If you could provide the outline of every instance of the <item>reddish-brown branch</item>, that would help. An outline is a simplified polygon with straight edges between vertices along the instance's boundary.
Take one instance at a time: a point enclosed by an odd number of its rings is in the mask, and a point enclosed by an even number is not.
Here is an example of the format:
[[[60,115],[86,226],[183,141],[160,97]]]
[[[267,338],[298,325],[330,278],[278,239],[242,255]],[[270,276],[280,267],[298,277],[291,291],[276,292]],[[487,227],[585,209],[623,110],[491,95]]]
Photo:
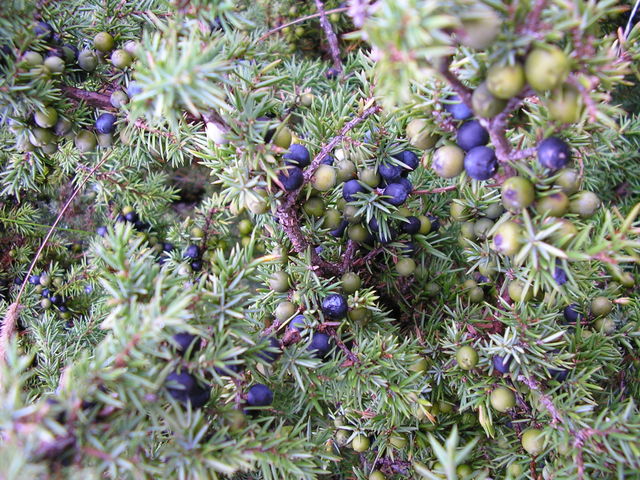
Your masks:
[[[62,85],[61,89],[64,95],[73,100],[78,101],[82,101],[91,106],[97,108],[109,110],[116,110],[111,104],[109,95],[84,90],[70,86]]]
[[[320,17],[321,13],[317,13],[302,17],[288,23],[279,26],[271,30],[270,30],[260,37],[257,41],[260,42],[264,40],[269,36],[273,34],[290,26],[315,18]],[[327,14],[337,13],[341,13],[347,11],[349,7],[341,7],[324,12]]]
[[[439,66],[438,71],[454,90],[462,102],[470,108],[471,108],[471,98],[472,90],[463,84],[455,74],[450,70],[451,56],[447,59],[442,61]]]
[[[322,0],[315,0],[316,7],[320,16],[320,23],[326,35],[329,45],[329,49],[333,62],[334,67],[338,72],[342,72],[342,66],[340,58],[340,51],[338,45],[338,39],[327,17]]]

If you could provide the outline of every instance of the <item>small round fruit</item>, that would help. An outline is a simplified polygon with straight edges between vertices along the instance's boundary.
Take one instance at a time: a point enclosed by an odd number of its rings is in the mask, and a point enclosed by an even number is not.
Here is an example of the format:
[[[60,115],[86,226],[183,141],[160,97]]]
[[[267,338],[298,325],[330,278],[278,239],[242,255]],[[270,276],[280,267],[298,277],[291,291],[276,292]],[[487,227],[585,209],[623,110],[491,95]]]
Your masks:
[[[556,137],[549,137],[544,140],[538,145],[537,152],[538,161],[543,166],[552,170],[556,170],[565,166],[571,159],[571,153],[568,144],[562,140]]]
[[[300,98],[300,102],[303,106],[308,107],[310,107],[313,103],[315,97],[312,93],[308,92],[303,94],[302,94]]]
[[[296,190],[301,187],[304,181],[303,171],[297,167],[289,166],[282,170],[278,174],[278,179],[286,191],[290,192]]]
[[[464,169],[464,152],[459,146],[447,145],[437,149],[434,153],[432,159],[432,168],[437,175],[444,178],[453,178],[460,174]]]
[[[266,385],[262,384],[254,384],[249,390],[247,396],[247,404],[254,407],[259,406],[267,406],[272,404],[274,396],[272,391]]]
[[[78,64],[82,70],[89,72],[93,72],[96,68],[99,62],[97,56],[95,52],[91,50],[85,49],[79,53],[78,58]]]
[[[578,234],[578,230],[576,226],[569,220],[562,218],[549,218],[548,221],[553,224],[560,223],[560,228],[551,234],[550,238],[555,244],[559,246],[563,246],[574,238]]]
[[[497,169],[497,160],[494,150],[485,146],[478,146],[467,152],[464,161],[464,167],[467,174],[470,178],[477,180],[486,180],[492,177],[495,173]]]
[[[371,472],[368,478],[368,480],[386,480],[386,476],[380,471],[379,470],[375,470]]]
[[[468,477],[473,473],[473,468],[466,464],[461,464],[456,467],[456,474],[463,479],[467,478]]]
[[[466,239],[473,240],[477,238],[474,231],[474,226],[475,226],[474,222],[466,221],[461,223],[461,236]]]
[[[103,148],[108,148],[112,146],[113,144],[113,135],[111,134],[98,134],[97,137],[98,145]]]
[[[587,191],[580,191],[572,197],[569,206],[569,211],[578,215],[583,218],[589,218],[593,216],[601,206],[601,202],[599,198],[595,193]]]
[[[22,61],[26,62],[27,64],[31,66],[35,66],[42,65],[44,61],[42,55],[36,52],[32,51],[28,51],[24,53],[22,57]]]
[[[549,112],[549,115],[552,119],[562,123],[574,123],[579,121],[582,111],[582,97],[577,89],[571,85],[566,84],[554,90],[553,90],[545,103]]]
[[[355,223],[348,227],[347,232],[349,239],[355,242],[360,243],[365,243],[370,240],[371,237],[366,227],[359,223]]]
[[[406,435],[404,434],[396,434],[389,437],[389,443],[394,447],[397,449],[401,450],[407,447],[409,443],[409,441]]]
[[[292,133],[290,129],[285,125],[280,125],[277,130],[273,138],[272,137],[272,142],[279,147],[287,149],[291,146],[292,140]]]
[[[491,405],[496,411],[504,413],[515,406],[516,402],[514,393],[510,389],[503,387],[499,387],[492,391],[490,397],[490,401]]]
[[[350,272],[346,272],[348,273],[343,274],[341,278],[342,286],[344,292],[348,294],[356,292],[361,286],[361,279],[356,273]]]
[[[359,177],[360,181],[372,188],[376,188],[381,182],[381,178],[377,171],[373,168],[367,168],[359,171]]]
[[[505,208],[514,212],[518,212],[526,208],[533,203],[535,196],[535,192],[533,184],[528,179],[517,176],[506,179],[502,186],[502,202]]]
[[[132,56],[126,51],[122,49],[117,49],[112,52],[111,57],[111,62],[113,66],[119,69],[123,70],[129,67],[133,60]]]
[[[44,110],[36,112],[34,115],[34,121],[39,127],[44,128],[50,128],[54,126],[58,120],[58,114],[56,110],[52,107],[45,107]]]
[[[545,444],[542,430],[531,428],[524,431],[521,438],[521,443],[525,451],[532,455],[536,456],[540,454],[544,450]]]
[[[110,101],[111,105],[115,108],[120,108],[125,105],[129,102],[129,98],[127,94],[122,90],[114,90],[110,96]]]
[[[578,172],[572,169],[561,169],[558,173],[554,183],[560,187],[565,194],[571,195],[579,191],[580,185],[580,177]]]
[[[421,215],[417,217],[420,221],[420,228],[418,233],[424,235],[429,234],[432,228],[432,223],[430,219],[426,216],[425,215]]]
[[[479,303],[483,301],[484,297],[484,292],[482,288],[480,287],[473,287],[469,292],[469,301],[472,303]]]
[[[55,141],[55,137],[50,130],[41,128],[33,128],[29,133],[29,140],[31,144],[37,147],[42,147],[46,145]]]
[[[616,328],[614,320],[608,317],[599,318],[594,322],[594,326],[597,331],[606,334],[610,334],[614,333]]]
[[[481,239],[486,239],[489,231],[493,228],[494,224],[493,220],[486,218],[481,218],[474,223],[474,232],[475,236]]]
[[[391,183],[384,188],[383,195],[387,197],[385,200],[389,203],[395,206],[402,205],[407,199],[410,192],[406,190],[408,189],[403,184],[399,183]]]
[[[349,319],[362,325],[364,325],[370,321],[371,317],[371,311],[364,307],[356,307],[348,312],[348,317]]]
[[[465,205],[460,201],[455,201],[458,199],[454,199],[450,205],[450,215],[453,220],[458,221],[463,221],[471,218],[471,213],[466,205]]]
[[[93,41],[94,47],[98,50],[102,52],[108,52],[112,50],[114,45],[114,40],[111,34],[107,32],[101,32],[96,34]]]
[[[569,197],[563,192],[557,192],[540,198],[536,203],[536,209],[539,214],[546,214],[553,217],[560,217],[566,214],[569,209]]]
[[[336,185],[337,179],[337,174],[335,169],[332,165],[321,164],[315,171],[311,181],[313,187],[317,190],[322,192],[330,190]]]
[[[247,219],[242,219],[238,224],[238,229],[240,234],[244,236],[249,235],[253,232],[254,225],[251,221]]]
[[[525,283],[519,280],[514,280],[508,284],[508,293],[510,298],[515,302],[526,302],[532,299],[533,295],[533,291],[531,287],[526,285]]]
[[[490,67],[487,73],[486,83],[488,91],[499,99],[507,100],[518,94],[523,88],[525,84],[525,79],[524,68],[519,62],[514,65],[494,65]]]
[[[466,120],[472,117],[473,113],[471,109],[465,104],[461,102],[458,95],[453,94],[447,97],[447,103],[444,103],[444,107],[447,112],[450,113],[453,118],[457,120]]]
[[[316,357],[321,358],[325,358],[332,348],[332,344],[330,336],[324,333],[318,332],[314,332],[311,338],[310,343],[306,350],[313,352]]]
[[[458,130],[456,136],[456,142],[460,148],[461,148],[465,151],[469,151],[473,148],[486,145],[489,140],[489,132],[482,126],[478,120],[470,120],[461,125]]]
[[[508,221],[500,225],[496,231],[493,240],[493,249],[502,254],[509,256],[515,255],[520,249],[522,242],[522,231],[520,226],[514,222]]]
[[[523,467],[519,464],[515,463],[511,463],[507,468],[507,474],[514,478],[518,478],[522,475],[523,471]]]
[[[359,181],[355,179],[347,180],[343,185],[342,196],[347,202],[351,202],[357,199],[355,195],[359,193],[363,193],[367,190],[363,187]]]
[[[438,140],[439,136],[431,131],[426,120],[422,119],[414,119],[407,125],[406,132],[407,137],[409,140],[411,145],[421,150],[425,150],[433,147]]]
[[[347,313],[348,309],[348,305],[346,299],[342,295],[338,294],[330,294],[323,299],[322,304],[322,310],[324,315],[334,320],[339,320],[345,317]]]
[[[339,227],[342,221],[342,216],[340,212],[336,209],[329,209],[324,212],[323,218],[323,226],[332,230]]]
[[[274,312],[274,317],[281,322],[283,322],[292,317],[296,312],[296,308],[293,302],[285,301],[278,304]]]
[[[485,209],[484,214],[487,218],[494,220],[498,219],[506,211],[501,203],[492,203]]]
[[[269,279],[269,285],[270,289],[274,291],[279,293],[283,293],[288,291],[290,286],[290,281],[289,277],[286,272],[282,271],[275,271]]]
[[[44,64],[51,72],[56,73],[60,73],[64,72],[65,68],[65,63],[63,59],[59,57],[55,56],[51,56],[44,59]]]
[[[419,360],[409,366],[409,370],[413,372],[420,373],[422,373],[428,370],[429,366],[429,361],[425,358],[420,358]]]
[[[357,170],[355,165],[352,161],[348,160],[342,160],[337,162],[335,166],[337,170],[337,178],[339,182],[343,182],[350,179],[355,178]]]
[[[414,260],[410,258],[405,257],[398,260],[396,264],[396,270],[399,275],[404,277],[413,274],[416,268],[416,264]]]
[[[533,49],[527,56],[525,63],[525,75],[528,84],[536,90],[540,91],[551,90],[561,86],[568,76],[569,72],[569,60],[562,50],[555,46],[551,45]]]
[[[365,451],[369,449],[370,442],[367,436],[361,435],[356,435],[352,441],[351,446],[353,450],[360,453]]]
[[[76,147],[81,153],[85,153],[89,152],[94,151],[97,145],[97,139],[94,133],[90,131],[86,130],[80,130],[74,139],[74,143]]]
[[[117,120],[116,116],[110,113],[102,113],[96,120],[95,124],[95,128],[98,133],[107,134],[113,133],[116,128],[115,123]]]
[[[489,6],[483,3],[476,2],[471,4],[467,10],[467,15],[462,18],[462,27],[456,33],[461,44],[474,49],[482,50],[487,48],[493,43],[499,32],[502,21],[497,12]]]
[[[477,364],[479,359],[477,352],[473,348],[469,346],[462,346],[456,353],[456,360],[459,367],[464,370],[470,370],[474,368]]]
[[[475,89],[472,95],[472,106],[474,113],[478,116],[486,118],[492,118],[502,112],[506,106],[507,102],[505,100],[495,97],[488,89],[486,82],[483,82]]]
[[[319,197],[310,197],[303,205],[303,209],[308,215],[316,217],[321,217],[324,213],[325,209],[325,205],[323,200]]]
[[[606,316],[612,311],[613,307],[613,303],[607,298],[602,296],[598,296],[593,299],[591,303],[591,312],[594,316],[599,317]]]

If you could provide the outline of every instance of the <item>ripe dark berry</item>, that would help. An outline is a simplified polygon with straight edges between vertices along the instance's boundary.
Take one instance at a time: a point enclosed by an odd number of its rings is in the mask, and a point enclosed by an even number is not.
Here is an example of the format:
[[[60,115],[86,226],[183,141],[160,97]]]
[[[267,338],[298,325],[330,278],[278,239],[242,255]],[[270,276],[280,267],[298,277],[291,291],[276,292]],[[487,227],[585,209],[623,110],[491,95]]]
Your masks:
[[[294,191],[298,189],[302,184],[304,180],[303,173],[301,169],[297,167],[293,167],[289,166],[278,174],[278,178],[281,183],[286,191]]]
[[[459,96],[455,95],[451,95],[447,98],[449,102],[444,105],[445,110],[451,114],[454,119],[459,120],[465,120],[471,118],[473,114],[472,110],[468,106],[461,102]]]
[[[493,357],[493,365],[495,370],[503,374],[508,373],[509,371],[509,366],[513,357],[508,357],[505,361],[505,357],[497,355]]]
[[[324,315],[332,319],[337,320],[344,318],[347,313],[348,307],[346,299],[342,295],[338,294],[331,294],[324,298],[322,305],[322,310]]]
[[[308,150],[305,146],[298,144],[293,144],[289,146],[289,151],[283,155],[283,158],[286,159],[285,164],[288,165],[295,166],[300,168],[304,168],[310,165],[310,155]]]
[[[41,21],[38,21],[34,28],[34,32],[37,36],[42,38],[46,41],[51,41],[53,37],[54,31],[53,27],[49,23]]]
[[[184,258],[194,259],[198,259],[200,256],[200,248],[196,245],[189,245],[186,250],[184,254]]]
[[[420,229],[421,224],[420,219],[414,216],[406,217],[407,222],[402,222],[401,225],[402,229],[405,233],[412,234],[417,234]]]
[[[46,288],[41,292],[41,296],[46,298],[50,297],[51,293],[51,291],[47,288]]]
[[[115,115],[108,113],[102,113],[97,119],[95,123],[95,127],[98,132],[103,134],[107,134],[115,132],[115,123],[117,119]]]
[[[392,183],[396,183],[402,186],[403,186],[407,193],[408,194],[410,194],[413,190],[413,186],[410,180],[404,177],[402,177],[395,182]]]
[[[173,244],[172,244],[168,242],[164,242],[162,246],[163,251],[166,252],[171,252],[174,248]]]
[[[356,193],[360,193],[365,192],[365,188],[362,186],[358,180],[352,179],[344,183],[343,188],[343,198],[348,202],[356,200],[355,195]]]
[[[568,376],[569,372],[568,370],[564,369],[558,369],[548,368],[549,372],[552,376],[553,377],[560,382],[561,382],[565,381]]]
[[[553,277],[557,284],[561,285],[565,284],[568,280],[568,278],[566,272],[560,267],[556,266],[554,271],[553,273]]]
[[[63,300],[61,296],[57,295],[51,295],[49,299],[50,299],[53,305],[59,306],[63,304]]]
[[[105,226],[99,226],[96,230],[96,234],[97,234],[102,237],[104,237],[107,233],[107,227]]]
[[[300,331],[305,328],[305,319],[304,315],[296,315],[290,322],[288,326],[290,330]]]
[[[540,143],[537,150],[538,160],[541,165],[552,170],[556,170],[565,166],[571,160],[571,153],[568,145],[562,140],[556,137],[549,137]]]
[[[403,169],[406,174],[410,171],[414,171],[418,166],[420,162],[419,157],[410,150],[406,150],[398,154],[393,157],[395,158],[404,164]]]
[[[166,377],[167,390],[172,397],[181,403],[186,404],[191,403],[192,408],[199,408],[206,404],[210,395],[210,388],[199,385],[195,377],[186,372],[179,373],[173,372]]]
[[[494,150],[488,147],[483,146],[479,146],[470,150],[465,157],[464,164],[465,170],[468,176],[477,180],[486,180],[492,177],[495,173],[497,169],[497,161]]]
[[[347,220],[342,220],[339,226],[335,229],[330,231],[330,234],[335,237],[342,237],[348,225],[349,224]]]
[[[332,166],[333,165],[335,160],[334,157],[330,156],[327,156],[319,163]]]
[[[223,360],[230,363],[226,363],[220,367],[215,367],[214,369],[216,373],[222,376],[233,376],[234,372],[236,374],[242,372],[242,365],[236,363],[238,358],[233,358]]]
[[[316,356],[320,358],[324,358],[328,354],[332,347],[330,341],[330,336],[326,334],[318,332],[314,332],[312,336],[311,341],[307,349],[310,351],[314,352]]]
[[[178,354],[184,355],[191,346],[193,351],[197,351],[200,347],[200,343],[195,335],[186,332],[176,333],[173,337],[172,336],[175,349]]]
[[[30,284],[37,285],[41,284],[40,283],[40,276],[38,275],[31,275],[28,280]]]
[[[369,227],[371,231],[378,239],[381,243],[386,244],[392,241],[397,236],[397,232],[389,226],[389,231],[386,235],[382,230],[378,222],[375,218],[372,218],[369,223]]]
[[[127,222],[134,223],[138,222],[139,219],[137,213],[134,211],[130,211],[124,214],[124,217]]]
[[[390,183],[399,179],[401,176],[403,168],[399,165],[393,164],[389,162],[382,162],[379,167],[378,172],[383,179]]]
[[[190,263],[190,265],[191,269],[196,272],[201,270],[203,265],[201,260],[195,260]]]
[[[266,346],[271,350],[265,350],[257,355],[261,359],[268,363],[272,363],[280,357],[281,353],[281,349],[280,342],[274,337],[269,337],[264,339],[268,345]],[[270,351],[277,348],[277,352]]]
[[[479,146],[483,146],[487,144],[489,140],[489,132],[476,120],[471,120],[461,125],[457,132],[456,141],[459,147],[466,151],[469,151],[474,148]]]
[[[383,195],[388,196],[385,200],[389,203],[393,205],[397,206],[401,205],[407,200],[408,194],[406,186],[399,183],[390,183],[384,190]]]
[[[340,70],[336,68],[332,67],[325,72],[325,77],[328,79],[334,79],[338,77],[340,73]]]
[[[247,396],[247,404],[254,407],[263,406],[267,406],[273,403],[273,393],[266,385],[262,384],[254,384],[249,390]]]
[[[143,92],[142,87],[140,87],[137,83],[133,82],[131,82],[128,86],[126,92],[127,94],[130,98]]]
[[[580,319],[579,306],[576,304],[570,304],[563,309],[563,313],[564,319],[568,322],[575,322],[579,320]]]
[[[430,227],[431,225],[430,231],[433,232],[437,232],[440,228],[441,224],[439,218],[436,216],[431,214],[427,214],[426,216],[431,223]]]
[[[407,256],[413,256],[417,251],[417,247],[415,243],[414,242],[406,241],[407,242],[402,242],[402,246],[400,248],[401,254]]]

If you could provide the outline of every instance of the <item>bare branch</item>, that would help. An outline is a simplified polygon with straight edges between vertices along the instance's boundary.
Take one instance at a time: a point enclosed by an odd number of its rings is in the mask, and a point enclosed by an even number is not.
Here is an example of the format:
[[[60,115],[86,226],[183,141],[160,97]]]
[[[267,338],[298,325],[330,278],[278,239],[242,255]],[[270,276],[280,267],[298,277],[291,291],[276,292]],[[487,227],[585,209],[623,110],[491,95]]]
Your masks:
[[[338,72],[342,72],[342,66],[340,58],[340,51],[338,45],[338,39],[327,17],[322,0],[314,0],[320,16],[320,23],[324,31],[328,41],[330,53],[333,61],[333,66]]]

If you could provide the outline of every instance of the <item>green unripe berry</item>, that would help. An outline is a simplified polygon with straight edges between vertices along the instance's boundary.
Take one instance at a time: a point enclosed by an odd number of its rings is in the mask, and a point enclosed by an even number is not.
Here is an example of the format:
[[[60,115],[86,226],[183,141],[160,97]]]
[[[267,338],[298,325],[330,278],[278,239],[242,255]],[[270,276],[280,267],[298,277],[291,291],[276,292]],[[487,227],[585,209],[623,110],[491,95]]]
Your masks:
[[[396,264],[396,270],[399,275],[404,277],[413,274],[416,268],[416,264],[414,260],[410,258],[405,257],[398,260]]]
[[[462,27],[456,31],[457,36],[462,44],[470,48],[481,50],[485,49],[493,43],[499,32],[502,20],[494,9],[487,5],[478,2],[469,5],[467,14],[462,21]]]
[[[351,445],[352,449],[357,452],[361,453],[369,449],[370,443],[369,439],[363,435],[356,435],[353,439]]]
[[[614,320],[608,317],[599,318],[594,322],[594,326],[597,331],[608,335],[614,333],[616,328]]]
[[[429,366],[429,361],[425,358],[420,358],[419,360],[409,366],[409,370],[413,372],[420,373],[422,373],[428,370]]]
[[[324,213],[325,209],[325,205],[323,200],[319,197],[310,197],[303,205],[303,210],[307,215],[317,217],[321,217]]]
[[[44,64],[51,72],[56,73],[60,73],[64,72],[65,68],[65,64],[64,60],[59,57],[55,56],[51,56],[44,59]]]
[[[518,212],[526,208],[533,203],[535,196],[535,192],[533,184],[527,179],[517,176],[506,179],[502,186],[502,202],[504,207],[511,211]]]
[[[422,119],[414,119],[407,125],[406,132],[407,137],[409,140],[411,145],[421,150],[425,150],[433,147],[437,143],[439,136],[431,131],[426,120]]]
[[[475,240],[476,236],[474,231],[475,223],[470,221],[466,221],[461,223],[461,231],[460,231],[462,238],[471,240]]]
[[[531,428],[524,431],[521,438],[521,443],[525,451],[532,455],[536,456],[540,454],[544,450],[545,444],[542,430]]]
[[[240,234],[243,235],[250,235],[253,231],[254,226],[252,222],[248,219],[242,219],[238,224],[238,229]]]
[[[94,133],[87,130],[80,130],[76,136],[74,142],[76,147],[81,153],[85,153],[90,152],[95,150],[97,145],[97,139]]]
[[[582,111],[582,97],[579,92],[574,86],[565,84],[561,87],[554,89],[545,103],[551,118],[561,123],[574,123],[579,121]]]
[[[430,219],[424,215],[417,216],[420,221],[420,226],[419,233],[424,235],[428,234],[431,230],[432,225]]]
[[[52,107],[45,107],[44,110],[36,112],[34,115],[34,121],[39,127],[44,128],[50,128],[54,126],[58,120],[58,114],[56,110]]]
[[[458,176],[464,169],[464,151],[457,146],[451,145],[446,145],[437,149],[434,153],[432,159],[432,168],[437,175],[443,178],[452,178]]]
[[[467,291],[477,287],[477,282],[473,279],[470,278],[470,279],[465,280],[462,286],[463,290],[465,290]]]
[[[376,470],[371,472],[368,478],[368,480],[386,480],[386,477],[381,471],[377,470]]]
[[[458,201],[454,199],[450,205],[450,215],[453,220],[458,221],[463,221],[468,219],[471,217],[471,213],[469,210],[469,208],[458,200]]]
[[[514,65],[494,65],[488,69],[486,82],[489,92],[499,99],[507,100],[518,94],[523,88],[525,84],[525,78],[524,69],[521,64],[517,63]]]
[[[359,174],[360,181],[373,188],[375,188],[380,184],[381,178],[377,171],[373,168],[367,168],[360,171]]]
[[[346,205],[343,211],[345,219],[351,224],[353,224],[361,222],[362,218],[361,214],[359,214],[359,210],[360,210],[357,206],[353,205]]]
[[[24,53],[21,60],[31,66],[35,66],[42,65],[44,61],[42,55],[36,52],[32,51],[28,51]]]
[[[494,227],[494,223],[491,219],[487,218],[481,218],[474,223],[474,232],[475,236],[483,240],[487,238],[488,232]]]
[[[364,307],[357,307],[348,311],[348,318],[352,321],[364,325],[370,321],[371,317],[371,311]]]
[[[526,302],[532,299],[533,295],[533,290],[531,286],[527,286],[524,282],[516,279],[509,283],[508,288],[508,293],[510,298],[515,302]]]
[[[479,303],[483,301],[484,297],[484,292],[482,288],[480,287],[473,287],[469,292],[469,299],[471,303]]]
[[[96,68],[99,62],[98,57],[95,52],[91,50],[85,49],[79,53],[78,58],[78,64],[82,70],[89,72],[93,72]]]
[[[428,296],[432,297],[435,296],[440,293],[441,289],[439,285],[437,283],[433,282],[428,282],[424,287],[425,292]]]
[[[488,218],[494,220],[498,219],[504,212],[505,210],[502,204],[500,203],[494,203],[488,206],[487,206],[484,212],[484,215]]]
[[[469,465],[463,464],[456,466],[456,474],[463,479],[469,477],[473,472],[473,470]]]
[[[477,364],[479,359],[477,352],[473,348],[469,346],[464,346],[457,350],[456,356],[456,360],[459,367],[464,370],[470,370],[474,368]]]
[[[337,173],[334,167],[330,165],[320,164],[314,173],[312,179],[311,178],[312,185],[315,189],[322,192],[330,190],[336,185],[337,181]]]
[[[279,147],[286,149],[291,145],[292,141],[292,133],[290,129],[285,125],[281,125],[277,130],[273,138],[273,143]]]
[[[492,118],[498,115],[506,106],[506,100],[497,98],[491,93],[487,87],[486,82],[483,82],[475,89],[472,95],[472,108],[475,114],[478,116],[486,118]]]
[[[515,255],[520,250],[522,239],[521,227],[516,222],[508,221],[500,225],[497,229],[494,236],[492,246],[494,250],[505,255],[510,256]]]
[[[292,317],[296,312],[296,308],[293,302],[285,301],[278,304],[274,312],[274,317],[281,322],[283,322]]]
[[[267,201],[267,193],[262,190],[257,192],[252,195],[247,195],[245,202],[246,206],[248,210],[255,214],[262,214],[266,213],[269,209],[269,205]]]
[[[563,169],[558,172],[554,183],[560,187],[561,187],[562,191],[568,195],[571,195],[579,191],[580,186],[580,178],[579,174],[576,170],[570,169]]]
[[[362,224],[358,223],[354,223],[348,227],[347,234],[349,238],[355,242],[360,243],[366,242],[370,237],[368,230]]]
[[[484,276],[489,277],[490,277],[497,272],[497,266],[495,262],[488,260],[479,264],[478,269],[479,273]]]
[[[498,387],[491,393],[490,397],[490,401],[491,405],[496,411],[504,413],[515,406],[516,402],[515,396],[513,392],[509,389],[504,387]]]
[[[98,145],[99,146],[103,148],[108,148],[112,146],[113,144],[113,135],[109,133],[110,134],[99,134],[96,136]]]
[[[344,292],[348,294],[356,292],[361,286],[361,279],[356,273],[350,272],[346,272],[348,273],[343,274],[341,278],[342,286]]]
[[[527,56],[525,64],[525,74],[527,83],[537,91],[551,90],[562,85],[568,76],[569,72],[569,60],[562,50],[557,47],[552,45],[533,49]]]
[[[578,215],[583,218],[589,218],[594,215],[601,205],[601,202],[599,198],[595,193],[587,191],[580,191],[574,195],[570,202],[569,208],[570,212]]]
[[[33,128],[29,133],[29,139],[32,144],[37,147],[42,147],[47,144],[55,142],[55,138],[51,131],[46,129],[40,128]]]
[[[270,289],[274,291],[279,293],[283,293],[288,291],[290,287],[290,281],[289,277],[286,272],[282,271],[277,271],[272,274],[269,280],[269,285]]]
[[[107,32],[101,32],[96,34],[93,41],[94,48],[102,52],[108,52],[112,50],[114,46],[114,40],[111,34]]]
[[[536,203],[536,209],[538,213],[554,217],[560,217],[566,214],[569,209],[569,197],[563,192],[558,192],[540,198]]]
[[[122,49],[117,49],[112,52],[111,58],[111,62],[113,66],[119,69],[123,70],[129,67],[133,60],[132,56],[126,51]]]
[[[397,449],[401,450],[407,447],[409,443],[409,441],[406,435],[404,434],[396,434],[389,437],[389,443],[394,447]]]
[[[303,106],[308,107],[310,107],[313,103],[315,96],[311,93],[307,92],[307,93],[302,94],[300,98],[300,102]]]
[[[110,102],[112,106],[116,108],[120,108],[125,105],[129,102],[129,97],[124,91],[120,90],[116,90],[112,92],[110,98]]]
[[[337,175],[338,182],[343,182],[356,177],[356,166],[352,161],[344,159],[339,161],[336,163]]]
[[[336,209],[327,209],[323,216],[323,227],[333,230],[339,227],[341,223],[342,219],[342,214]]]
[[[598,296],[593,299],[591,303],[591,312],[594,316],[599,317],[606,316],[612,311],[613,307],[613,303],[607,298],[603,296]]]

